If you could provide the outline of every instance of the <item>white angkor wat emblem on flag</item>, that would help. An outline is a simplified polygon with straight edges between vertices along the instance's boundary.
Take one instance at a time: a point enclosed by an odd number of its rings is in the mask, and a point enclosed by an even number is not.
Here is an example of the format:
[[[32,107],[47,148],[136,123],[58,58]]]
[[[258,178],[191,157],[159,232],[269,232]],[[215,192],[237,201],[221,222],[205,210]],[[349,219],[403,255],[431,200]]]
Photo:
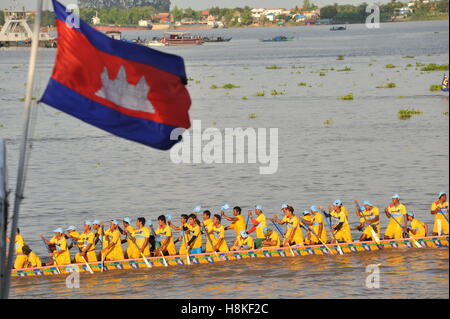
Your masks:
[[[136,85],[130,85],[126,78],[126,72],[124,66],[121,66],[115,80],[109,80],[108,71],[106,67],[101,75],[102,88],[95,93],[95,95],[110,101],[117,105],[129,109],[149,113],[155,113],[154,108],[147,96],[150,88],[143,76]]]

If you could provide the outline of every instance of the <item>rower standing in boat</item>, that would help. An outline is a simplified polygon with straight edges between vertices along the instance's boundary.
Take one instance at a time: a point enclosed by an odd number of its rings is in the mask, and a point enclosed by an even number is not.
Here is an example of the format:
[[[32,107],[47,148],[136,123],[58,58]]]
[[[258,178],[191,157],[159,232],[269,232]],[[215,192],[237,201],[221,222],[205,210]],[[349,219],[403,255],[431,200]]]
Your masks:
[[[190,238],[187,244],[189,251],[190,254],[198,254],[202,253],[202,238],[201,231],[199,223],[195,214],[191,214],[188,220],[189,226]]]
[[[249,250],[254,249],[254,242],[253,238],[250,235],[249,236],[245,230],[241,230],[240,234],[234,243],[230,250],[231,251],[245,250]]]
[[[428,225],[415,218],[415,214],[412,212],[407,212],[407,219],[410,223],[410,227],[407,228],[407,231],[410,236],[414,238],[419,238],[426,237],[426,236],[428,232]]]
[[[131,233],[135,230],[134,229],[131,225],[131,219],[127,217],[126,216],[123,220],[123,228],[122,230],[119,226],[118,228],[119,232],[123,235],[125,235],[128,233],[132,234]],[[129,259],[130,254],[135,248],[135,247],[132,241],[127,236],[125,240],[122,240],[122,243],[127,243],[127,247],[124,258]]]
[[[188,222],[189,216],[183,213],[180,217],[180,225],[179,227],[173,224],[170,218],[166,218],[168,224],[173,230],[180,231],[182,232],[178,239],[173,243],[175,243],[179,241],[181,241],[182,245],[181,243],[179,250],[179,255],[186,255],[186,250],[185,237],[188,242],[189,238],[189,224]],[[160,248],[158,243],[156,244],[157,248]]]
[[[335,220],[335,224],[330,220],[331,226],[330,232],[334,234],[331,239],[331,243],[335,243],[336,239],[339,242],[351,243],[353,241],[352,238],[351,229],[348,220],[348,212],[343,205],[341,200],[335,200],[332,206],[329,207],[329,213],[326,217],[331,217]],[[320,206],[319,209],[323,209]]]
[[[136,229],[134,229],[132,233],[128,233],[128,236],[134,237],[135,243],[133,243],[133,249],[130,250],[128,255],[129,259],[136,259],[141,258],[142,255],[146,257],[150,257],[150,247],[149,243],[150,237],[150,229],[145,226],[146,222],[145,217],[139,217],[136,221]],[[136,243],[137,245],[139,247],[136,247]]]
[[[202,215],[203,219],[203,221],[200,226],[205,228],[207,233],[206,232],[205,237],[207,236],[210,237],[209,233],[211,233],[213,226],[214,223],[212,219],[211,218],[211,213],[209,210],[205,210]],[[211,247],[210,239],[209,241],[206,237],[205,251],[213,251],[213,247]]]
[[[433,203],[431,207],[431,214],[436,216],[435,217],[433,231],[433,236],[442,235],[442,234],[447,235],[449,234],[449,223],[448,219],[449,213],[448,214],[449,205],[446,192],[440,192],[438,196],[438,200]]]
[[[225,239],[225,229],[223,225],[221,225],[221,216],[217,214],[215,216],[214,214],[213,224],[210,231],[207,235],[211,235],[210,238],[213,246],[211,250],[208,250],[208,244],[206,247],[206,252],[214,252],[212,251],[224,252],[229,251],[228,246]]]
[[[54,245],[55,249],[52,251],[52,255],[55,259],[58,266],[63,265],[67,265],[71,263],[71,259],[66,237],[64,235],[64,231],[62,228],[58,228],[53,231],[54,235],[50,241],[44,240],[51,252],[50,245]]]
[[[84,231],[80,234],[80,239],[83,243],[82,249],[76,254],[75,259],[75,263],[96,262],[97,258],[95,250],[95,236],[91,229],[92,223],[89,221],[85,221],[84,226]]]
[[[263,231],[263,229],[267,227],[266,221],[266,217],[263,212],[262,210],[262,206],[260,205],[256,205],[255,208],[255,214],[257,215],[257,219],[253,218],[253,215],[251,210],[248,211],[249,217],[253,223],[253,227],[249,230],[246,232],[250,235],[256,228],[256,230],[255,249],[260,248],[262,244],[263,241],[267,239]]]
[[[360,207],[358,201],[355,200],[356,215],[360,218],[360,224],[355,228],[358,230],[363,232],[359,240],[364,241],[376,240],[373,235],[371,229],[372,228],[379,239],[380,237],[380,222],[379,209],[373,205],[370,201],[363,201],[363,207]]]
[[[222,209],[220,213],[222,217],[232,222],[233,223],[224,228],[226,229],[225,230],[233,229],[235,230],[236,238],[237,240],[240,236],[240,234],[242,230],[246,231],[246,225],[244,219],[244,218],[241,214],[241,208],[237,206],[236,205],[233,209],[233,213],[234,217],[230,217],[226,216],[224,210]]]
[[[15,238],[15,259],[14,268],[17,269],[26,268],[27,264],[27,255],[23,252],[23,248],[26,244],[21,234],[20,235],[20,230],[18,227],[17,230]],[[7,237],[7,238],[7,243],[11,242],[9,237]]]
[[[160,242],[160,248],[156,249],[155,252],[155,256],[162,256],[162,253],[164,256],[171,255],[175,255],[176,251],[172,235],[172,231],[170,227],[168,226],[166,222],[166,218],[163,214],[158,217],[158,222],[159,226],[156,230],[155,233],[160,240],[162,240],[162,242]]]
[[[281,244],[280,238],[277,232],[273,231],[271,228],[265,227],[263,230],[264,236],[265,234],[265,239],[262,243],[262,248],[279,248]]]
[[[310,232],[309,237],[309,244],[313,245],[318,244],[321,242],[326,243],[327,241],[327,234],[324,222],[324,217],[317,207],[315,206],[311,206],[310,210],[311,214],[311,222],[307,224],[310,225],[313,232]],[[315,234],[313,233],[315,233],[321,238],[317,238]]]
[[[121,244],[121,238],[120,233],[118,229],[118,221],[113,219],[110,223],[110,228],[105,231],[103,235],[103,239],[102,244],[103,244],[103,248],[101,252],[101,256],[103,256],[104,260],[112,261],[117,260],[123,260],[124,256]]]
[[[285,239],[283,241],[283,247],[289,247],[292,245],[298,245],[302,246],[304,245],[302,229],[301,228],[301,223],[298,218],[294,214],[294,207],[286,205],[286,208],[284,204],[281,209],[285,213],[285,217],[280,221],[277,216],[273,215],[272,221],[276,222],[281,225],[287,224],[286,225]]]
[[[388,208],[385,208],[385,213],[388,218],[391,218],[387,228],[385,232],[384,239],[396,239],[403,238],[403,233],[406,232],[407,218],[406,216],[407,212],[406,207],[400,202],[400,198],[398,194],[394,194],[392,197],[392,204],[390,204]]]

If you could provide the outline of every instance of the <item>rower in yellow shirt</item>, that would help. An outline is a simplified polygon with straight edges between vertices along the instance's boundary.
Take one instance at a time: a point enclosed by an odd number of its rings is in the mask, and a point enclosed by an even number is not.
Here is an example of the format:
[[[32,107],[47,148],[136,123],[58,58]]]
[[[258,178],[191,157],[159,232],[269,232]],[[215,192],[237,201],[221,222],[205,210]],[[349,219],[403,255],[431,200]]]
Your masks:
[[[203,219],[203,221],[201,224],[201,226],[205,228],[207,233],[206,232],[205,237],[208,236],[211,240],[211,236],[208,234],[212,232],[212,230],[214,223],[212,219],[211,218],[211,213],[209,210],[205,210],[202,215]],[[206,237],[205,251],[207,252],[211,252],[213,251],[213,247],[211,247],[210,240],[209,241]]]
[[[200,226],[197,221],[198,221],[196,215],[192,213],[189,217],[188,221],[189,225],[190,238],[187,243],[188,248],[190,253],[193,254],[201,254],[202,252],[202,236]]]
[[[312,226],[313,220],[314,219],[313,215],[310,210],[306,210],[302,213],[303,215],[302,220],[304,224],[307,224],[308,226]],[[311,238],[313,234],[308,230],[304,239],[304,244],[307,245],[311,245]],[[314,238],[316,238],[315,235]]]
[[[254,240],[255,244],[255,249],[260,248],[262,244],[263,241],[267,239],[263,231],[267,226],[266,220],[266,216],[264,214],[262,210],[262,206],[260,205],[256,205],[255,208],[255,214],[257,215],[256,219],[254,218],[251,210],[248,211],[249,218],[250,218],[253,224],[253,227],[246,232],[250,235],[255,229],[256,231],[256,239]]]
[[[262,243],[262,247],[265,248],[279,248],[281,244],[279,234],[274,231],[271,229],[267,227],[266,226],[263,230],[264,235],[266,236],[264,241]]]
[[[217,214],[215,216],[214,214],[213,224],[209,233],[210,238],[213,245],[212,249],[208,250],[208,246],[207,245],[206,252],[220,251],[218,252],[225,252],[229,251],[228,245],[227,244],[225,240],[225,229],[223,225],[221,225],[221,216]]]
[[[185,255],[186,253],[186,247],[185,238],[187,243],[188,240],[189,242],[190,236],[190,229],[188,221],[189,217],[188,215],[184,214],[183,213],[180,217],[180,225],[179,227],[174,224],[171,220],[171,216],[167,215],[165,216],[168,224],[172,229],[177,231],[181,231],[180,235],[174,243],[175,244],[179,241],[181,241],[181,244],[179,248],[178,254],[181,255]],[[160,248],[158,243],[155,247]]]
[[[408,233],[411,237],[415,238],[419,238],[426,237],[426,236],[428,232],[428,225],[415,218],[415,214],[412,212],[407,212],[407,218],[410,223],[410,227],[407,228]]]
[[[444,235],[449,235],[449,223],[448,219],[449,215],[449,204],[447,200],[447,196],[446,192],[440,192],[438,196],[438,200],[433,203],[431,207],[431,214],[436,216],[435,217],[433,229],[433,233],[432,231],[433,236]]]
[[[237,206],[236,205],[233,209],[233,216],[235,217],[230,217],[226,216],[224,211],[228,210],[230,208],[226,203],[221,209],[221,216],[226,219],[233,222],[229,226],[225,227],[225,230],[233,229],[235,230],[236,238],[237,240],[240,236],[240,232],[243,230],[246,231],[246,226],[244,218],[241,214],[241,208]]]
[[[163,214],[158,217],[158,223],[159,227],[156,229],[155,233],[157,236],[157,240],[160,241],[160,248],[155,250],[155,256],[160,256],[164,253],[164,256],[171,255],[175,255],[176,251],[173,239],[172,232],[171,228],[166,224],[166,218]]]
[[[241,230],[239,237],[236,239],[233,245],[230,250],[231,251],[246,250],[250,250],[254,249],[254,241],[252,237],[248,235],[246,231],[245,230]]]
[[[123,220],[123,229],[119,227],[118,228],[118,229],[121,234],[126,236],[126,240],[122,240],[122,243],[127,243],[127,248],[125,254],[125,259],[129,259],[130,254],[132,254],[132,253],[135,248],[134,244],[128,236],[127,233],[132,234],[134,230],[133,226],[130,224],[132,223],[130,218],[126,217]]]
[[[82,249],[84,245],[84,243],[82,239],[81,238],[81,234],[78,232],[76,227],[72,225],[73,226],[70,226],[66,229],[67,233],[66,232],[65,237],[71,241],[71,244],[69,244],[69,250],[73,247],[75,246],[78,250],[78,251]]]
[[[23,252],[23,248],[26,244],[23,238],[20,233],[20,229],[18,227],[17,230],[15,238],[15,256],[16,256],[14,264],[14,268],[17,269],[26,268],[28,260],[27,255]],[[9,243],[10,242],[10,238],[7,237],[7,242]]]
[[[406,230],[407,221],[406,212],[407,214],[406,207],[400,202],[400,198],[398,194],[394,194],[392,197],[392,204],[390,204],[388,208],[385,208],[385,212],[386,216],[390,219],[388,226],[385,232],[384,239],[396,239],[403,238],[403,234]]]
[[[124,260],[124,256],[121,243],[121,238],[120,233],[118,230],[118,226],[119,222],[116,220],[112,220],[110,223],[110,228],[104,231],[103,238],[103,248],[101,254],[105,260],[111,261],[118,260]]]
[[[330,221],[332,225],[330,230],[334,235],[331,239],[331,243],[334,243],[336,239],[339,242],[351,243],[353,241],[352,238],[351,229],[348,220],[348,212],[344,211],[342,201],[338,200],[335,200],[332,207],[329,207],[329,214],[334,220],[335,224]]]
[[[46,241],[44,238],[44,240],[47,245],[52,244],[54,244],[55,248],[55,249],[52,253],[52,255],[55,259],[56,263],[58,266],[63,265],[67,265],[71,263],[70,253],[68,247],[67,240],[64,234],[64,230],[62,228],[58,228],[53,231],[55,235],[54,235],[50,241]],[[42,235],[41,238],[43,238]]]
[[[359,241],[365,241],[376,240],[372,233],[373,229],[379,240],[380,236],[380,222],[379,209],[373,205],[370,201],[367,200],[363,202],[363,207],[360,207],[358,201],[355,200],[356,214],[360,219],[360,224],[354,228],[358,230],[362,231],[362,235],[360,237]]]
[[[40,259],[31,249],[28,245],[24,245],[22,249],[24,254],[27,256],[27,263],[26,268],[30,268],[41,267],[42,265],[42,263]]]
[[[326,243],[327,241],[327,234],[324,222],[324,217],[317,207],[313,205],[310,209],[312,217],[311,220],[311,228],[313,232],[310,232],[309,237],[309,241],[311,245],[319,244],[321,242]],[[316,233],[320,238],[320,239],[316,237],[317,236],[313,234]]]
[[[136,259],[141,258],[142,254],[146,257],[150,257],[150,247],[149,243],[150,237],[150,229],[145,226],[146,222],[145,217],[139,217],[136,221],[136,229],[134,229],[132,233],[128,233],[128,236],[133,236],[135,243],[132,242],[133,248],[129,252],[129,259]],[[137,248],[136,246],[137,243]]]
[[[281,224],[281,225],[286,224],[286,228],[285,237],[283,241],[283,247],[287,247],[293,245],[298,245],[302,246],[304,245],[302,229],[301,228],[301,223],[298,218],[294,214],[294,207],[284,204],[282,207],[282,211],[285,213],[285,217],[280,221],[277,216],[273,215],[272,221]]]
[[[92,225],[91,221],[85,221],[84,226],[84,231],[80,235],[79,241],[80,239],[83,243],[83,246],[80,251],[80,252],[76,254],[75,259],[75,263],[96,262],[97,258],[95,250],[95,236],[91,229]],[[76,238],[73,239],[77,240]]]

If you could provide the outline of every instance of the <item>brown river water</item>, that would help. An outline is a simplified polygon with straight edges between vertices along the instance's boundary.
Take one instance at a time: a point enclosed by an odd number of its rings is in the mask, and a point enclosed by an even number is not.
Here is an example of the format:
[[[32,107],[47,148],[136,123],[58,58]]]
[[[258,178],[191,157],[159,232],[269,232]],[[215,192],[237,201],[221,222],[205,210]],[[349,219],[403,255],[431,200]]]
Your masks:
[[[236,127],[279,128],[279,170],[273,175],[259,175],[259,164],[173,164],[168,152],[162,152],[112,136],[44,105],[39,105],[25,193],[19,224],[24,238],[40,256],[47,255],[37,235],[42,233],[49,237],[53,228],[75,225],[80,229],[84,220],[145,216],[155,221],[158,215],[189,213],[195,205],[201,205],[216,213],[222,204],[240,205],[245,212],[256,204],[263,205],[267,215],[278,211],[281,204],[287,202],[299,213],[311,205],[328,205],[339,197],[349,209],[352,228],[358,223],[353,210],[353,200],[369,199],[382,209],[388,204],[393,193],[399,193],[408,209],[416,212],[417,217],[431,226],[430,206],[440,191],[449,189],[449,148],[448,93],[429,91],[430,84],[440,84],[444,72],[422,72],[416,63],[448,63],[448,21],[381,24],[380,30],[368,29],[363,25],[350,25],[346,32],[329,32],[327,26],[260,29],[203,30],[198,33],[233,36],[231,43],[160,49],[184,56],[192,100],[191,119],[202,120],[202,127],[232,128]],[[234,261],[222,263],[103,273],[92,276],[82,273],[79,289],[67,289],[64,277],[13,278],[11,297],[18,298],[449,298],[448,267],[448,249],[430,248],[367,252],[342,256],[313,256]],[[14,186],[22,121],[23,101],[29,50],[0,48],[0,135],[7,141],[10,187]],[[41,49],[39,54],[35,96],[40,97],[51,72],[55,55],[54,49]],[[380,288],[366,289],[366,266],[375,264],[380,266]],[[295,41],[284,43],[262,43],[257,40],[279,34],[296,37]],[[407,120],[398,120],[397,111],[408,108],[424,112]],[[123,33],[127,38],[159,36],[158,31]],[[226,82],[241,86],[232,90],[210,89],[212,85],[223,86]],[[341,101],[339,97],[353,92],[354,101]],[[375,88],[391,82],[396,83],[396,88]],[[275,96],[269,93],[274,89],[285,93]],[[384,230],[388,221],[383,214],[381,221]],[[265,69],[275,64],[282,69]],[[266,92],[264,97],[255,96],[257,92]],[[233,234],[228,232],[227,239],[231,243]],[[357,239],[360,233],[353,231],[353,238]],[[396,68],[385,68],[392,63]]]

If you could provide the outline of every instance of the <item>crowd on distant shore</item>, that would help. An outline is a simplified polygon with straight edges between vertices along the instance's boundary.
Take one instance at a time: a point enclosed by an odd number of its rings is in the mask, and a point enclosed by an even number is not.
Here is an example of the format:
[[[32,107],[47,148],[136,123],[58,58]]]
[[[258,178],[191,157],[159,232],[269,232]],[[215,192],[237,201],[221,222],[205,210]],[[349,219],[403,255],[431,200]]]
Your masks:
[[[162,215],[158,217],[156,225],[142,217],[137,218],[133,227],[131,219],[127,217],[120,221],[110,220],[106,229],[104,221],[85,221],[82,232],[78,232],[75,226],[54,229],[54,237],[48,241],[41,235],[42,240],[48,250],[50,258],[46,265],[65,265],[73,263],[80,263],[144,258],[154,256],[197,254],[204,252],[221,252],[276,247],[304,246],[308,245],[349,243],[353,242],[348,211],[341,200],[336,200],[326,210],[321,206],[313,206],[302,212],[301,217],[295,215],[293,206],[285,204],[280,207],[284,216],[280,220],[276,214],[266,216],[262,205],[256,205],[254,211],[249,209],[246,221],[239,206],[232,208],[226,204],[220,208],[220,214],[212,215],[209,210],[203,210],[201,206],[197,206],[190,215],[182,214],[177,226],[170,215]],[[429,234],[428,226],[416,218],[415,214],[407,209],[401,202],[399,195],[394,194],[390,205],[383,210],[389,222],[384,234],[384,239],[413,238],[423,238]],[[361,232],[360,241],[379,241],[381,230],[379,209],[366,199],[362,206],[354,200],[356,217],[360,220],[356,228]],[[433,228],[431,232],[433,236],[449,234],[447,192],[441,192],[431,206],[430,213],[435,216]],[[16,258],[14,268],[22,268],[39,267],[43,265],[40,258],[31,250],[18,230],[15,238]],[[235,238],[230,248],[225,239],[225,231],[233,229],[235,233]],[[222,225],[223,220],[232,222],[227,226]],[[71,248],[76,250],[73,260],[71,256]],[[226,214],[232,210],[232,217]],[[125,252],[121,244],[126,244]],[[180,243],[177,251],[176,243]],[[96,250],[98,243],[100,248]]]

